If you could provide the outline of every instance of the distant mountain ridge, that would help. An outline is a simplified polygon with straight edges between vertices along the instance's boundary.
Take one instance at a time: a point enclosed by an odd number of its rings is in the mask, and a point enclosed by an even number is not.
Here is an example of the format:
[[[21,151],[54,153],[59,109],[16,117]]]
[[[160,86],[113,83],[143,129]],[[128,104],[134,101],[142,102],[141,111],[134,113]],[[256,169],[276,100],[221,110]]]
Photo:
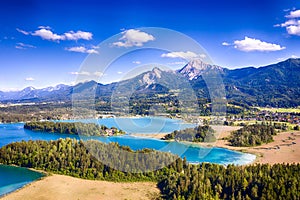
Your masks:
[[[150,71],[138,75],[130,79],[114,83],[104,85],[94,81],[90,81],[71,86],[61,84],[54,87],[49,87],[41,89],[36,89],[32,87],[27,87],[20,91],[6,92],[0,91],[0,102],[15,101],[64,101],[71,100],[73,91],[80,92],[95,91],[96,97],[109,97],[113,94],[119,93],[125,96],[142,93],[147,94],[163,93],[166,94],[173,90],[181,90],[186,88],[188,83],[193,89],[199,98],[209,98],[209,94],[203,76],[212,72],[218,73],[223,80],[226,92],[226,98],[232,102],[241,103],[249,105],[262,106],[287,107],[300,105],[300,59],[290,59],[274,64],[257,68],[249,67],[238,69],[229,69],[216,65],[212,65],[205,63],[200,60],[194,60],[189,62],[181,69],[174,71],[165,71],[158,68],[154,68]]]

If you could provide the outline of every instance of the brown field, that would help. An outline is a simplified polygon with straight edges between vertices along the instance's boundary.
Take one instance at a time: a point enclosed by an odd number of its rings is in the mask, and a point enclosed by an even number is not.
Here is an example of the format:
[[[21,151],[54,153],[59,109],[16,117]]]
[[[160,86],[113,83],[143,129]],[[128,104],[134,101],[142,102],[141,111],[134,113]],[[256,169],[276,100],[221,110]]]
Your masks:
[[[103,181],[99,181],[87,180],[61,175],[50,175],[38,181],[32,183],[17,191],[7,195],[2,198],[4,200],[73,200],[93,200],[97,199],[106,200],[147,200],[154,199],[159,196],[159,190],[156,186],[156,183],[150,182],[119,183]]]

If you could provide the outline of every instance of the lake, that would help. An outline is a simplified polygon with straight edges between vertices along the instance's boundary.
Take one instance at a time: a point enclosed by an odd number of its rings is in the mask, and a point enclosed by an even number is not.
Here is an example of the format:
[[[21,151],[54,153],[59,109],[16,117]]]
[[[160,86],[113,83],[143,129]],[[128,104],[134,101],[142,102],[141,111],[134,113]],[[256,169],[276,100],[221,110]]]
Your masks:
[[[114,126],[125,131],[127,134],[122,136],[102,137],[84,137],[51,133],[35,132],[28,130],[24,130],[23,123],[7,124],[0,124],[0,147],[13,142],[24,140],[54,140],[67,137],[86,140],[87,139],[95,139],[106,143],[113,142],[117,142],[121,145],[128,146],[134,150],[139,150],[145,148],[149,148],[161,151],[168,152],[179,155],[181,158],[186,157],[188,162],[193,163],[207,162],[227,165],[228,164],[236,164],[241,165],[251,163],[256,159],[255,155],[239,152],[217,147],[209,148],[200,147],[196,145],[190,145],[177,142],[169,142],[157,139],[136,137],[129,134],[134,133],[142,133],[146,134],[159,133],[163,133],[195,126],[194,124],[186,124],[179,120],[159,117],[141,117],[139,118],[109,118],[96,120],[96,119],[79,120],[85,122],[90,122],[102,124],[108,127]],[[73,119],[68,121],[74,121]]]
[[[44,176],[43,174],[35,171],[30,170],[25,168],[17,167],[12,166],[0,165],[0,197],[6,194],[16,190],[31,182],[40,178]]]
[[[227,149],[214,147],[212,148],[206,148],[195,145],[190,145],[177,142],[169,142],[157,139],[145,138],[129,135],[132,133],[140,133],[147,134],[172,132],[173,131],[195,126],[195,124],[186,124],[179,120],[155,117],[143,117],[141,118],[110,118],[95,120],[96,119],[82,120],[78,120],[84,122],[90,122],[102,124],[108,127],[116,127],[125,131],[127,134],[122,136],[104,137],[85,137],[73,135],[60,134],[52,133],[34,132],[23,128],[24,123],[0,124],[0,147],[1,147],[10,143],[25,140],[56,140],[60,138],[67,138],[67,137],[86,140],[93,139],[106,143],[113,142],[117,142],[121,145],[129,146],[132,150],[139,150],[145,148],[149,148],[161,151],[168,152],[179,155],[182,158],[186,157],[188,162],[193,163],[207,162],[227,165],[228,164],[236,164],[241,165],[251,163],[256,159],[255,155],[233,151]],[[0,196],[18,189],[31,182],[43,176],[42,174],[23,168],[0,165]],[[73,122],[74,120],[68,120]]]

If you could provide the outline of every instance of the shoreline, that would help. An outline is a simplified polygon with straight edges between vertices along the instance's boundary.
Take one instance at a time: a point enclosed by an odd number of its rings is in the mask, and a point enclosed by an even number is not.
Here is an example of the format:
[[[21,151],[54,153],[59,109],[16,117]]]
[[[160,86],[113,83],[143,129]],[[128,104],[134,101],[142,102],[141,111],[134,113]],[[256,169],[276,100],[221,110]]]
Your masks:
[[[57,198],[66,200],[81,199],[91,200],[98,199],[108,200],[129,199],[135,199],[148,200],[157,198],[160,194],[160,190],[157,188],[156,183],[152,182],[113,182],[96,180],[92,180],[82,179],[64,175],[52,174],[48,174],[48,175],[38,180],[32,182],[26,185],[19,189],[0,197],[1,200],[8,200],[12,199],[19,200],[44,199],[51,200],[57,200]]]
[[[217,132],[217,141],[212,143],[180,141],[182,143],[203,147],[214,147],[223,148],[244,153],[252,154],[256,156],[255,160],[248,164],[264,164],[289,163],[300,163],[300,131],[289,131],[281,132],[274,136],[273,135],[274,140],[273,142],[265,144],[259,146],[249,147],[238,147],[230,146],[227,141],[223,139],[229,136],[230,132],[241,128],[237,126],[212,126]],[[168,133],[146,134],[131,134],[137,137],[143,137],[147,138],[160,139]],[[167,141],[173,141],[171,140],[164,140]]]

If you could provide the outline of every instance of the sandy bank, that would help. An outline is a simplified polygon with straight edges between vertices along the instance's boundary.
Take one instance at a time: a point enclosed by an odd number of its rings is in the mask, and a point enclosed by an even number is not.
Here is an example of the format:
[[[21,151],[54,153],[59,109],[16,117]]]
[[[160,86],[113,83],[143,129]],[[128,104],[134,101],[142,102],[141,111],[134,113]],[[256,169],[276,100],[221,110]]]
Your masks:
[[[42,200],[82,200],[80,199],[89,200],[93,200],[97,199],[106,200],[114,200],[131,199],[144,200],[153,199],[158,196],[160,191],[156,186],[156,183],[148,182],[119,183],[103,181],[99,181],[87,180],[61,175],[52,175],[40,180],[32,183],[17,191],[7,195],[0,199],[7,200],[31,200],[35,199]]]

